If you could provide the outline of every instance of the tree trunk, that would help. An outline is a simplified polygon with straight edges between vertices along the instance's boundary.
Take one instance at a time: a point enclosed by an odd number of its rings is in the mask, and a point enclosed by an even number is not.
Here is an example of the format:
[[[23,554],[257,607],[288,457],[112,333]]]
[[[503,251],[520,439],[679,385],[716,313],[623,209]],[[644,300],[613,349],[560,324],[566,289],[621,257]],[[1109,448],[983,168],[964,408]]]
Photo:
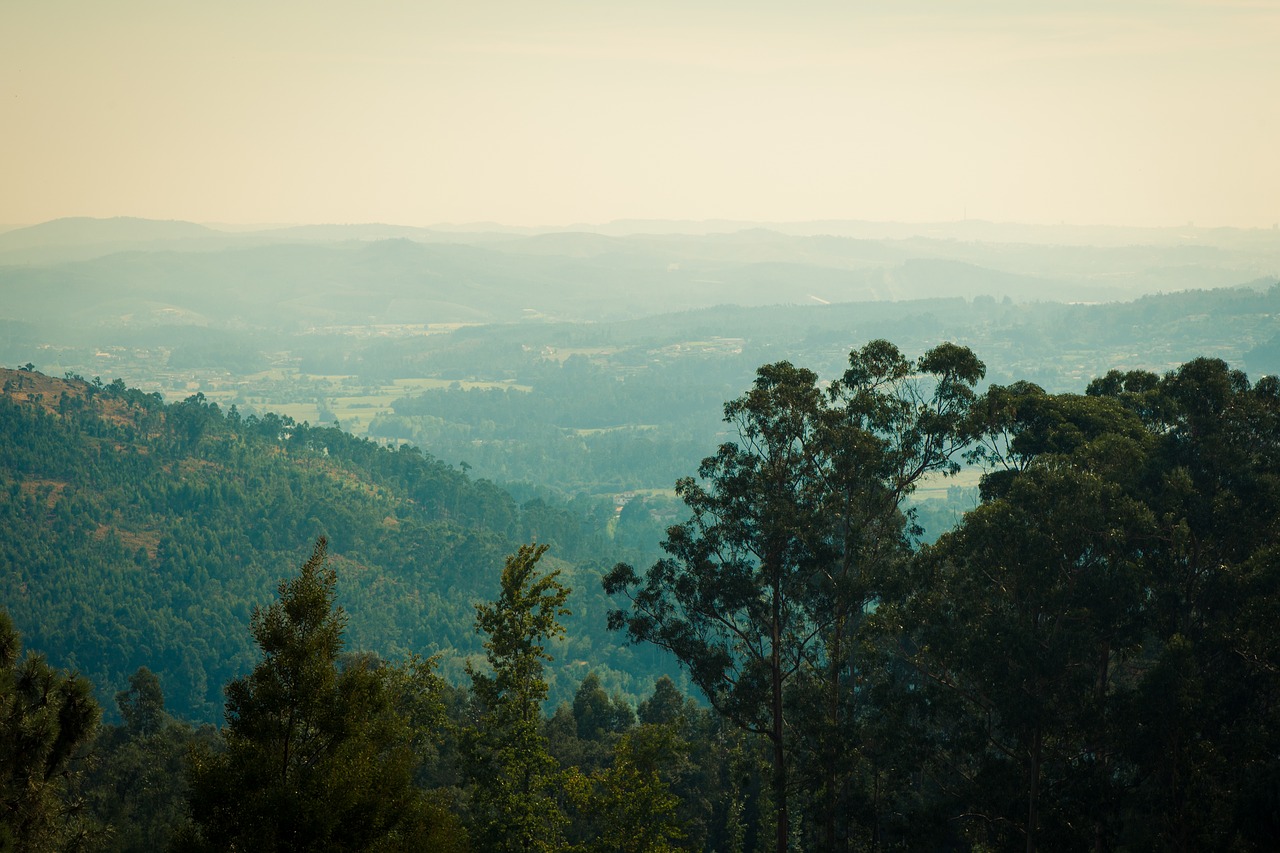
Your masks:
[[[1108,743],[1105,706],[1109,681],[1110,643],[1104,642],[1100,650],[1098,664],[1098,674],[1095,696],[1100,716],[1099,729],[1095,734],[1096,739],[1095,754],[1102,768],[1103,778],[1107,776],[1109,765]],[[1094,825],[1094,853],[1105,853],[1106,848],[1105,837],[1105,827],[1102,815],[1102,810],[1098,809]]]
[[[782,663],[780,651],[782,622],[781,607],[781,588],[778,565],[775,561],[772,566],[772,581],[771,648],[770,661],[772,688],[771,705],[772,719],[771,734],[774,750],[773,784],[776,807],[777,838],[775,850],[779,853],[787,853],[790,833],[787,799],[787,780],[786,757],[784,745],[784,723]]]
[[[827,813],[825,817],[826,829],[826,849],[834,853],[837,849],[836,839],[837,827],[836,817],[838,798],[837,790],[839,773],[838,766],[838,752],[841,735],[839,704],[839,675],[842,663],[843,617],[841,613],[837,616],[830,658],[830,685],[828,714],[830,727],[825,751],[826,757]]]
[[[1036,835],[1038,822],[1041,754],[1043,733],[1041,724],[1037,723],[1033,735],[1032,749],[1028,764],[1028,812],[1026,832],[1026,853],[1035,853],[1036,847]]]

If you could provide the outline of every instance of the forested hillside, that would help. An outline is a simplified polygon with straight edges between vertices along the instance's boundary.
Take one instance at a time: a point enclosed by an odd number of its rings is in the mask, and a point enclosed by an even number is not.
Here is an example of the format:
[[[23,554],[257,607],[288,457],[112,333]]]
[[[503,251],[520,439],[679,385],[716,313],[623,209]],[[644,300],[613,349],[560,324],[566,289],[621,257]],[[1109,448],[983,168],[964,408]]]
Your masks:
[[[598,501],[556,506],[535,499],[518,506],[508,493],[408,447],[390,451],[332,428],[315,428],[273,415],[242,418],[234,407],[226,412],[198,395],[173,406],[123,385],[50,378],[29,370],[0,370],[0,597],[29,645],[89,676],[106,700],[142,665],[157,673],[173,712],[191,720],[212,721],[220,718],[223,684],[251,666],[252,650],[242,626],[288,566],[320,535],[328,536],[344,603],[351,615],[351,647],[386,654],[443,652],[442,671],[461,678],[463,657],[480,649],[472,627],[472,604],[486,597],[503,559],[519,542],[538,541],[553,547],[546,560],[562,569],[574,588],[572,635],[556,650],[567,674],[590,663],[611,687],[633,693],[646,689],[660,658],[619,647],[605,635],[603,620],[608,605],[599,588],[600,568],[630,542],[657,542],[661,524],[647,517],[630,518],[624,525],[642,525],[615,545],[606,538],[615,507]],[[552,697],[565,698],[580,676],[552,674]]]

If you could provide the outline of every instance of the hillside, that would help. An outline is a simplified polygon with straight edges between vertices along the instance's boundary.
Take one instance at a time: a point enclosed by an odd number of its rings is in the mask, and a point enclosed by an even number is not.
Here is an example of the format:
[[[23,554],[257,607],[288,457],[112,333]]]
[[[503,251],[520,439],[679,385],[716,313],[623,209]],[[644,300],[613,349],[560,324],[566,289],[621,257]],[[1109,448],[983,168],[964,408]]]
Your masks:
[[[173,406],[117,382],[108,385],[48,377],[29,370],[0,370],[0,607],[9,610],[28,645],[90,677],[106,706],[138,666],[156,671],[173,713],[195,720],[215,720],[222,710],[222,684],[248,670],[254,658],[247,627],[252,608],[270,600],[275,584],[292,571],[320,534],[328,537],[339,580],[339,599],[350,615],[347,647],[388,656],[441,653],[443,673],[460,678],[464,656],[477,650],[472,604],[492,597],[504,556],[531,539],[552,545],[548,560],[574,589],[570,638],[557,648],[558,665],[551,674],[553,702],[569,697],[589,661],[613,689],[646,691],[659,657],[622,648],[606,633],[598,567],[582,560],[586,554],[607,558],[614,553],[585,505],[571,509],[533,501],[519,507],[508,493],[412,449],[386,450],[332,428],[315,428],[273,415],[242,418],[233,407],[225,412],[199,395]]]

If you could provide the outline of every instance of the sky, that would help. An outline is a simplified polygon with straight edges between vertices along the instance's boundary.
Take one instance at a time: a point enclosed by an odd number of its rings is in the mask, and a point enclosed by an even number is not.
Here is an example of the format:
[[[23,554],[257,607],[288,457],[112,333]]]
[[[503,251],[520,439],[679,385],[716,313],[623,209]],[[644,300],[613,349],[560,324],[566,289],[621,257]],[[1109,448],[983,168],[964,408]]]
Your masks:
[[[1280,0],[1051,2],[943,0],[757,2],[753,0],[467,0],[219,0],[0,0],[0,224],[28,224],[65,216],[132,216],[216,223],[497,223],[541,226],[637,219],[952,221],[1271,227],[1280,211]]]

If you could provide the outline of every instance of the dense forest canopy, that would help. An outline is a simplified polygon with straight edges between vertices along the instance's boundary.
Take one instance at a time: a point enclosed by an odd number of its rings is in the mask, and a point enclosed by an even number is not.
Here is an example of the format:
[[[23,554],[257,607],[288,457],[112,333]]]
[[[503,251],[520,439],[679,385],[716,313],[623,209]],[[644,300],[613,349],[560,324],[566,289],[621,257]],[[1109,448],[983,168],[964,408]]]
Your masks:
[[[656,541],[661,522],[635,512],[613,522],[612,502],[549,503],[534,497],[518,505],[509,493],[409,447],[391,451],[330,427],[316,428],[271,414],[242,418],[234,407],[225,412],[199,395],[174,405],[124,386],[46,377],[32,370],[4,370],[0,410],[2,493],[0,596],[29,644],[87,675],[106,699],[141,665],[159,675],[172,711],[190,720],[217,720],[224,683],[248,667],[252,649],[239,627],[304,544],[327,534],[351,619],[350,638],[361,648],[443,654],[442,670],[460,678],[467,654],[480,651],[471,626],[471,604],[483,598],[504,554],[522,540],[549,543],[575,588],[573,633],[557,651],[570,665],[596,668],[611,687],[639,696],[653,676],[669,670],[657,655],[621,648],[607,638],[602,618],[609,604],[593,580],[613,549],[608,530],[621,542]],[[577,679],[570,666],[552,688],[557,701],[568,697]]]
[[[50,743],[89,744],[97,711],[56,712],[85,705],[91,679],[111,714],[88,763],[63,747],[46,766],[71,768],[23,807],[6,781],[0,806],[39,815],[44,839],[94,839],[99,849],[207,849],[227,826],[253,827],[256,849],[411,849],[428,837],[442,849],[1003,849],[1272,849],[1278,837],[1280,654],[1271,629],[1280,613],[1280,386],[1273,375],[1253,381],[1218,359],[1198,358],[1165,373],[1110,370],[1081,393],[1052,393],[1027,380],[978,386],[985,367],[969,349],[946,343],[912,359],[882,340],[853,350],[836,382],[784,361],[761,366],[749,391],[724,405],[726,440],[676,487],[684,508],[657,553],[627,550],[616,508],[514,500],[504,490],[414,450],[381,448],[337,430],[222,409],[198,395],[175,405],[117,383],[48,378],[28,368],[3,373],[3,601],[13,618],[0,690],[18,698],[34,676],[65,685],[65,700],[3,700],[45,721]],[[978,504],[933,544],[922,544],[909,495],[926,472],[953,473],[965,463],[983,470]],[[321,747],[306,771],[308,802],[260,810],[275,781],[237,776],[292,741],[283,719],[308,720],[299,735]],[[405,804],[402,823],[356,804],[376,783]],[[324,537],[297,577],[269,590],[306,542]],[[315,807],[350,821],[305,821],[311,841],[282,827]],[[15,741],[7,718],[6,766],[24,769],[35,754]],[[279,679],[278,667],[297,665],[319,680]],[[218,717],[227,687],[222,731],[184,723]],[[621,558],[601,587],[600,554]],[[17,633],[51,660],[18,653]],[[640,645],[619,645],[605,621]],[[272,683],[314,686],[282,695]]]

